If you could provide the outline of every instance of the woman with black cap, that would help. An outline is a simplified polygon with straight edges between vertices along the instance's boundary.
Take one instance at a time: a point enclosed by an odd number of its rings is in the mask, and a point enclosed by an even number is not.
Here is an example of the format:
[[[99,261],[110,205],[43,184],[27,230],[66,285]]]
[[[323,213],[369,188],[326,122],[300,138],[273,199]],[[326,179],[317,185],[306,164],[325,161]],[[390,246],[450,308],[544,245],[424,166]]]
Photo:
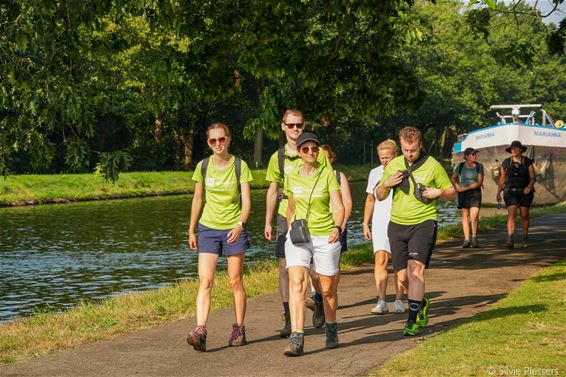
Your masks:
[[[481,206],[482,195],[481,191],[484,175],[484,169],[482,164],[477,161],[477,155],[478,151],[473,148],[466,148],[464,152],[464,162],[461,162],[455,169],[451,177],[451,180],[458,194],[458,206],[462,211],[462,222],[464,238],[463,248],[475,247],[479,247],[477,235],[479,213]],[[471,223],[471,240],[470,237],[470,227],[468,223]]]
[[[304,322],[306,283],[306,272],[309,268],[312,260],[319,278],[322,290],[325,319],[326,348],[335,348],[339,346],[336,320],[337,298],[337,277],[341,246],[339,241],[344,217],[344,207],[342,203],[339,184],[332,170],[317,162],[320,142],[314,133],[304,131],[297,140],[297,148],[301,161],[294,167],[292,172],[285,175],[285,193],[288,197],[287,220],[290,228],[285,245],[285,254],[289,279],[289,298],[292,333],[284,353],[288,356],[299,356],[303,354],[304,338]]]
[[[529,209],[532,203],[534,195],[535,173],[533,161],[527,157],[521,154],[527,149],[521,142],[516,140],[505,150],[512,155],[503,161],[501,165],[498,189],[496,198],[498,202],[501,201],[501,193],[503,190],[503,196],[508,212],[507,228],[508,232],[508,237],[506,245],[509,249],[514,248],[514,242],[513,238],[515,231],[515,227],[517,207],[519,207],[521,215],[521,222],[523,233],[523,248],[528,246]]]

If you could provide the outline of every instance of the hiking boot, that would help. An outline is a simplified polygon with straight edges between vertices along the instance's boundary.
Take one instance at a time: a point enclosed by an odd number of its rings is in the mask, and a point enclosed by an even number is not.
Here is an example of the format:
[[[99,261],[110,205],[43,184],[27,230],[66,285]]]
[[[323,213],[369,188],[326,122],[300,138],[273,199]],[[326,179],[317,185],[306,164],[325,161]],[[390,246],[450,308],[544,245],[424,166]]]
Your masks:
[[[280,331],[280,337],[283,338],[288,338],[291,334],[291,324],[290,313],[286,311],[283,315],[284,326]]]
[[[523,240],[522,245],[523,248],[527,248],[528,246],[528,236],[523,236]]]
[[[228,343],[230,347],[237,346],[242,346],[247,344],[247,342],[245,332],[245,325],[239,326],[235,323],[232,326],[232,332]]]
[[[403,302],[404,301],[396,299],[394,305],[394,312],[397,313],[404,313],[405,311]]]
[[[471,242],[471,247],[474,248],[478,248],[479,246],[478,238],[476,237],[472,237]]]
[[[337,331],[337,323],[330,324],[325,322],[326,347],[327,348],[331,349],[335,348],[338,348],[339,346],[338,336]]]
[[[304,334],[302,333],[292,332],[289,338],[289,342],[284,352],[285,356],[299,356],[303,355],[304,351]]]
[[[465,239],[462,245],[462,248],[470,248],[471,246],[471,241],[469,239]]]
[[[405,325],[404,330],[403,329],[404,336],[417,336],[420,334],[419,327],[416,323],[410,320],[408,320]]]
[[[314,311],[315,310],[314,295],[306,298],[305,302],[306,308],[311,309],[309,310]]]
[[[509,249],[514,249],[514,243],[513,239],[509,238],[508,238],[506,242],[506,247]]]
[[[388,309],[387,304],[384,300],[380,299],[379,298],[375,307],[371,309],[371,313],[374,314],[384,314],[388,313]]]
[[[197,326],[194,330],[190,331],[187,336],[187,343],[192,346],[195,350],[205,352],[206,350],[206,343],[207,331],[204,326]]]
[[[430,301],[428,298],[424,298],[424,304],[421,308],[421,309],[417,315],[416,324],[420,327],[422,328],[427,326],[429,318],[428,317],[428,310],[430,305]]]
[[[324,324],[325,322],[325,318],[323,302],[316,300],[313,296],[314,307],[312,319],[312,323],[313,327],[317,328],[321,328]]]

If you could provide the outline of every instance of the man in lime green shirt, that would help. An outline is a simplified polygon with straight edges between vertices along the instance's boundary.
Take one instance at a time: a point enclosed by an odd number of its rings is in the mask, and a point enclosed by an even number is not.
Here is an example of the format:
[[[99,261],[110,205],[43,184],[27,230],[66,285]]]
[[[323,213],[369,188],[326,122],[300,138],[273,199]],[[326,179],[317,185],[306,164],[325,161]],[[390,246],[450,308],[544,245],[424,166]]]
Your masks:
[[[289,310],[289,286],[285,255],[285,245],[287,229],[286,214],[288,201],[283,189],[285,175],[291,172],[297,165],[301,161],[297,151],[297,140],[304,130],[304,119],[301,111],[294,109],[289,109],[283,114],[281,128],[285,135],[287,142],[281,149],[272,154],[267,168],[266,179],[270,184],[266,196],[266,210],[264,234],[265,238],[269,240],[276,239],[276,256],[279,262],[279,289],[283,304],[285,323],[283,328],[280,332],[280,337],[289,337],[291,333],[291,326]],[[272,224],[273,216],[279,200],[275,238],[273,233]],[[330,166],[324,153],[320,153],[317,160],[322,166]],[[322,307],[322,300],[314,314],[319,317],[324,315]],[[317,322],[324,323],[324,319]]]
[[[428,323],[429,299],[424,297],[424,273],[429,264],[433,249],[435,245],[437,232],[437,216],[436,199],[455,200],[456,192],[444,168],[432,157],[422,152],[422,136],[420,130],[413,127],[405,127],[399,132],[402,155],[392,160],[385,169],[380,183],[376,190],[376,196],[379,201],[388,198],[390,190],[394,190],[390,223],[388,229],[388,235],[391,247],[393,266],[400,279],[408,289],[409,317],[404,329],[404,334],[408,336],[419,335],[419,327],[425,327]]]

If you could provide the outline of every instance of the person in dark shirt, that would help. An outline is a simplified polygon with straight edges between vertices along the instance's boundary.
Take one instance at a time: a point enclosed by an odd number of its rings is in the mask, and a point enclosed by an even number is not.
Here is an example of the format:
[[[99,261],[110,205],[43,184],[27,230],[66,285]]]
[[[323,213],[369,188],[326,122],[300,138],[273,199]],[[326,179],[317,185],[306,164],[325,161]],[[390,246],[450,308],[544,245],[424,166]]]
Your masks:
[[[527,149],[521,142],[516,140],[505,150],[512,155],[503,161],[500,168],[500,175],[496,200],[501,202],[501,192],[503,192],[503,196],[508,212],[507,228],[508,232],[508,236],[506,246],[510,249],[514,249],[514,238],[517,208],[519,208],[521,215],[521,222],[523,234],[523,247],[528,247],[529,210],[534,197],[535,171],[533,161],[527,157],[522,155]]]

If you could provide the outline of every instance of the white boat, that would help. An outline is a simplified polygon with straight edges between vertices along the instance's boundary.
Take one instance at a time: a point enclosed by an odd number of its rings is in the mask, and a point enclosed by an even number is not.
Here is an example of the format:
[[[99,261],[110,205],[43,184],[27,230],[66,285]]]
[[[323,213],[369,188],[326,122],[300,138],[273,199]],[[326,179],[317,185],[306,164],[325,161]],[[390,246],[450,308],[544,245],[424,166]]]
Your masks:
[[[511,155],[504,150],[515,140],[519,140],[527,149],[524,155],[535,161],[536,179],[534,205],[546,205],[566,201],[566,128],[563,121],[554,121],[550,115],[544,110],[540,104],[523,104],[519,105],[494,105],[490,109],[511,109],[511,115],[503,115],[496,113],[500,120],[497,124],[478,129],[458,136],[458,140],[453,147],[453,166],[463,161],[463,153],[466,148],[471,147],[478,150],[478,161],[483,163],[485,169],[484,186],[482,202],[495,204],[497,185],[499,177],[499,167],[502,161]],[[521,114],[521,109],[540,109],[541,122],[537,123],[535,119],[536,111],[532,110],[527,114]]]

